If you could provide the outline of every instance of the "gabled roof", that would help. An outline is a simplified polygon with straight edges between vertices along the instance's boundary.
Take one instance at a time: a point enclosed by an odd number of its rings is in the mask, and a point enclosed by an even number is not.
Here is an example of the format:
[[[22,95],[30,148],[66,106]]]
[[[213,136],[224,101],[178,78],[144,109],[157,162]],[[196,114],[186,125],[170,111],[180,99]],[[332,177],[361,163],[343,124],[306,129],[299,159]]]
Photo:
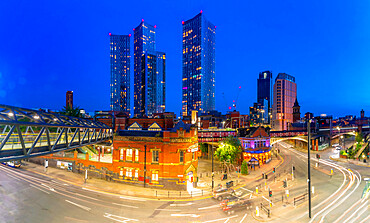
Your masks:
[[[171,132],[177,132],[177,130],[179,130],[181,128],[186,131],[190,131],[191,124],[186,124],[181,120],[174,126],[175,127],[171,129]]]
[[[142,130],[142,126],[136,122],[133,123],[133,124],[128,127],[128,130]]]
[[[155,122],[151,124],[148,128],[149,131],[162,131],[162,129],[160,125],[156,122]]]

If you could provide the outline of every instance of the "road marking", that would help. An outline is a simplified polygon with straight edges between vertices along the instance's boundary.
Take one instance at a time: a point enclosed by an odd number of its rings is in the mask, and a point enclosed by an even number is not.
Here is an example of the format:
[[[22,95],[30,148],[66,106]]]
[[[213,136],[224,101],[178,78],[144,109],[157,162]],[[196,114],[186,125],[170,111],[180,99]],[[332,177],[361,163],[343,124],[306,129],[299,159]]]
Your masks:
[[[202,223],[206,223],[220,221],[225,220],[237,217],[239,215],[234,215],[234,216],[223,218],[213,220],[205,221]]]
[[[242,187],[239,189],[242,189],[252,193],[253,191],[250,190]]]
[[[31,184],[30,185],[30,186],[41,191],[45,193],[50,194],[50,193],[46,191]]]
[[[192,214],[171,214],[171,216],[178,217],[182,217],[183,216],[196,218],[200,217],[200,215]]]
[[[123,223],[125,222],[134,221],[139,221],[136,219],[132,219],[120,216],[107,213],[106,212],[103,216],[112,220]]]
[[[90,211],[91,209],[91,208],[78,204],[68,200],[64,200],[67,202],[71,204],[81,208],[87,211]]]
[[[42,183],[41,184],[41,185],[48,188],[49,190],[54,191],[56,191],[51,187]]]
[[[368,220],[370,219],[370,215],[369,215],[359,223],[364,223]]]
[[[221,205],[218,204],[214,205],[206,207],[198,208],[198,210],[202,210],[214,208],[221,207],[219,206]]]
[[[248,193],[240,197],[243,198],[247,196],[250,195],[250,199],[252,195],[252,193]]]
[[[157,211],[180,211],[182,210],[176,209],[154,209]]]
[[[16,177],[12,175],[9,174],[5,174],[12,178],[19,181],[21,180]]]
[[[229,218],[223,223],[227,223],[230,219]]]
[[[112,204],[121,206],[126,207],[133,208],[137,208],[139,207],[127,205],[115,203],[112,203]]]
[[[352,213],[353,214],[349,216],[343,223],[345,223],[349,221],[349,220],[353,220],[353,218],[357,212],[361,210],[365,210],[366,212],[366,209],[362,209],[366,204],[367,206],[368,201],[368,200],[359,207],[358,208],[357,210]],[[358,216],[360,216],[364,213],[362,213]]]
[[[246,213],[241,220],[240,223],[242,223],[246,217],[247,215]]]
[[[133,200],[138,201],[145,201],[145,199],[138,198],[134,197],[126,196],[120,196],[121,199]]]
[[[183,203],[179,204],[170,204],[170,206],[175,206],[173,207],[182,206],[189,206],[195,203],[187,202],[189,203],[181,204]]]

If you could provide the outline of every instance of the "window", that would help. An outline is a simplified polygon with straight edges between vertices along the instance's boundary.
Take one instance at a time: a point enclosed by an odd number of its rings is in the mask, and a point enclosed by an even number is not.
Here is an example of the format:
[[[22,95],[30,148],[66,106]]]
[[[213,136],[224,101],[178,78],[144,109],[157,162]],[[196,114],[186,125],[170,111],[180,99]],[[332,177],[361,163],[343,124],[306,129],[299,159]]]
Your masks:
[[[123,169],[120,169],[120,175],[122,178],[123,174]]]
[[[124,149],[120,149],[120,160],[123,160],[124,153]]]
[[[135,149],[135,162],[139,162],[139,150],[137,149]]]
[[[157,150],[153,150],[152,153],[152,162],[159,162],[159,151]]]
[[[132,161],[132,149],[127,149],[126,152],[126,161]]]
[[[158,171],[152,171],[152,181],[158,181]]]
[[[132,177],[132,169],[126,169],[126,177]]]
[[[180,151],[179,157],[180,155],[180,161],[179,159],[180,163],[183,163],[184,161],[184,151]]]
[[[133,177],[138,178],[138,174],[139,170],[137,169],[135,169],[135,176]]]

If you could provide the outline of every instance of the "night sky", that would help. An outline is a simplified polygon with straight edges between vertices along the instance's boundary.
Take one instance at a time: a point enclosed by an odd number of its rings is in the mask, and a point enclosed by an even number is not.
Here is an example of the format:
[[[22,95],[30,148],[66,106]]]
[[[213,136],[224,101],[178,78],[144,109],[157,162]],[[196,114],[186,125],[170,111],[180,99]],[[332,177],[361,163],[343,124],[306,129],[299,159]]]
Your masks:
[[[359,116],[361,108],[365,110],[365,115],[370,116],[370,1],[301,1],[291,0],[275,1],[169,1],[49,1],[14,1],[0,1],[0,103],[28,108],[49,108],[59,110],[65,105],[65,91],[74,90],[74,104],[91,112],[97,110],[109,110],[110,77],[109,54],[109,32],[116,34],[133,34],[133,30],[143,19],[150,24],[157,25],[156,34],[157,50],[166,52],[167,97],[166,110],[179,114],[181,107],[181,78],[182,28],[181,21],[190,19],[202,10],[207,19],[217,26],[216,33],[216,109],[225,112],[237,95],[239,86],[242,87],[236,108],[246,115],[256,99],[256,89],[258,73],[265,70],[272,70],[274,80],[279,71],[295,76],[298,90],[298,100],[301,106],[301,114],[309,111],[317,115],[324,113],[339,116],[350,114]],[[133,60],[131,61],[131,104],[133,107]]]

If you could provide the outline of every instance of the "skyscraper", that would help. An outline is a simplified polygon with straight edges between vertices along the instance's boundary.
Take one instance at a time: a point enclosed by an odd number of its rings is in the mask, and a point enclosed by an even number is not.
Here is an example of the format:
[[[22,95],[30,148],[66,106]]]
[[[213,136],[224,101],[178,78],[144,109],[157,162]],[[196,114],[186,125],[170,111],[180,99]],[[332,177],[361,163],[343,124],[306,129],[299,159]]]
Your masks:
[[[134,30],[134,77],[135,81],[134,86],[134,110],[135,116],[141,116],[145,115],[149,116],[155,113],[164,112],[165,108],[165,60],[166,58],[165,53],[156,51],[156,43],[155,45],[156,36],[155,29],[156,27],[142,21]]]
[[[73,91],[67,91],[66,94],[66,108],[73,108]]]
[[[110,61],[111,79],[111,83],[110,87],[111,91],[110,99],[110,104],[111,110],[116,111],[130,112],[130,38],[131,34],[129,35],[114,35],[109,32],[110,38]]]
[[[285,73],[279,73],[275,80],[274,88],[274,92],[272,121],[272,129],[278,131],[288,130],[288,123],[293,123],[293,108],[297,95],[297,86],[295,82],[295,78],[292,76]]]
[[[206,19],[201,11],[198,15],[189,20],[182,22],[183,26],[183,44],[182,48],[183,52],[182,57],[182,116],[190,116],[192,110],[197,110],[200,114],[215,110],[215,33],[216,27]]]
[[[267,100],[268,102],[268,106],[269,110],[271,107],[272,101],[272,72],[270,71],[259,72],[259,77],[257,80],[257,102],[261,104],[263,104],[263,100]]]

